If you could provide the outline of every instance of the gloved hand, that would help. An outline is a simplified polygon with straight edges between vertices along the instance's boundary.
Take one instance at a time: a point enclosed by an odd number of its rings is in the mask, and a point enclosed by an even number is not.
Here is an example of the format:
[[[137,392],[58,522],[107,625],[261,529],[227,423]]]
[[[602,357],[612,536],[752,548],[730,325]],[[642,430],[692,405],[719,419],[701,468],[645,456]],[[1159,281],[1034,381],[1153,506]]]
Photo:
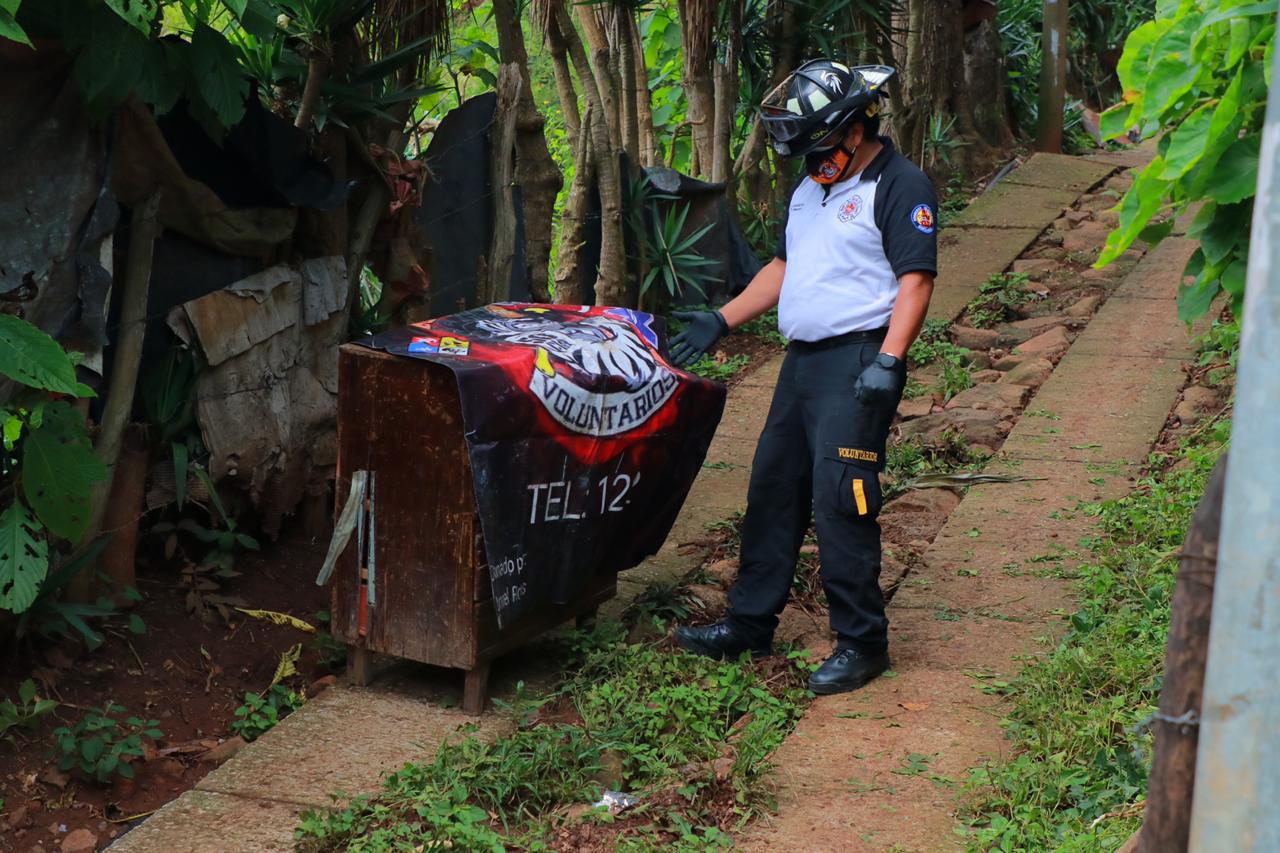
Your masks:
[[[687,322],[687,327],[673,339],[669,349],[672,363],[679,367],[683,367],[696,361],[715,345],[729,330],[727,322],[718,310],[690,312],[674,312],[673,317]]]
[[[859,376],[854,387],[854,396],[869,407],[876,408],[894,406],[900,397],[905,383],[900,359],[886,353],[880,353],[872,364],[868,365]]]

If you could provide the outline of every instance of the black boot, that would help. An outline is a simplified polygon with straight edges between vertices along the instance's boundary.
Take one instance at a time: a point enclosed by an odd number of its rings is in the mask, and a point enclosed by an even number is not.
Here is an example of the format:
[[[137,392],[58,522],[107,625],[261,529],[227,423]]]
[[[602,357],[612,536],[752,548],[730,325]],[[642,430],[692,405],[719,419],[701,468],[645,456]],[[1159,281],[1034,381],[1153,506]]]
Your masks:
[[[704,656],[716,659],[737,658],[743,651],[749,651],[754,658],[770,656],[773,652],[771,643],[767,642],[762,643],[750,636],[740,627],[727,618],[714,624],[700,627],[680,627],[675,632],[675,638],[678,644],[685,649]]]
[[[852,648],[839,649],[820,666],[810,677],[808,687],[814,694],[832,694],[853,691],[865,685],[890,667],[890,661],[887,651],[876,653],[869,653]]]

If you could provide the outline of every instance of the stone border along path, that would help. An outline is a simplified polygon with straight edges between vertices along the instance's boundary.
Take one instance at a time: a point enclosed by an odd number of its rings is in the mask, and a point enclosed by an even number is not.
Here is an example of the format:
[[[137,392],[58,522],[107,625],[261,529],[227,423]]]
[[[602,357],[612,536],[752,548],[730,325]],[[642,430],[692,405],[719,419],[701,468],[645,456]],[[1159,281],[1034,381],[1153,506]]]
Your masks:
[[[983,690],[989,679],[1015,675],[1020,657],[1040,651],[1064,626],[1062,615],[1072,609],[1071,584],[1061,576],[1079,564],[1079,540],[1096,532],[1092,520],[1075,511],[1079,501],[1095,502],[1125,495],[1186,383],[1181,363],[1192,356],[1189,335],[1176,316],[1176,295],[1183,268],[1196,244],[1173,237],[1146,255],[1097,313],[1027,407],[1059,418],[1022,416],[986,470],[1042,478],[1036,481],[973,487],[952,514],[891,604],[895,675],[854,694],[819,699],[773,758],[780,772],[779,814],[751,827],[738,842],[743,850],[859,851],[863,850],[932,851],[963,848],[956,818],[957,792],[972,767],[1003,756],[1008,748],[1000,724],[1004,700]]]
[[[291,851],[293,829],[302,810],[330,806],[332,794],[374,792],[383,776],[410,761],[429,759],[440,743],[466,724],[478,725],[477,737],[499,737],[507,724],[491,711],[477,719],[455,710],[460,701],[461,677],[451,671],[397,664],[368,688],[331,687],[114,843],[110,849],[122,853],[206,853],[210,851]],[[1118,169],[1139,163],[1129,152],[1088,158],[1036,153],[946,226],[940,235],[940,265],[944,274],[936,289],[929,315],[951,321],[959,315],[989,275],[1006,269],[1066,207]],[[707,459],[705,466],[668,540],[657,555],[620,576],[619,595],[602,610],[615,617],[650,584],[677,582],[700,565],[700,554],[680,554],[680,544],[705,537],[706,527],[744,508],[750,464],[781,364],[780,356],[753,373],[734,389]],[[783,812],[775,826],[791,825],[801,773],[796,761],[823,762],[825,745],[812,739],[818,713],[811,711],[776,760],[798,772],[783,780]],[[552,680],[551,670],[534,654],[512,655],[494,669],[493,696],[511,695],[518,679],[535,691]],[[833,805],[843,809],[857,802],[838,798],[813,811],[815,824],[839,817],[825,812]],[[901,634],[905,616],[896,612],[899,653],[920,642],[921,634],[906,642]],[[798,849],[776,836],[771,844],[757,831],[759,849]],[[843,780],[850,771],[848,765],[812,778]],[[825,720],[834,713],[832,699],[813,706]],[[848,850],[848,829],[831,850]],[[797,750],[807,738],[814,756]]]

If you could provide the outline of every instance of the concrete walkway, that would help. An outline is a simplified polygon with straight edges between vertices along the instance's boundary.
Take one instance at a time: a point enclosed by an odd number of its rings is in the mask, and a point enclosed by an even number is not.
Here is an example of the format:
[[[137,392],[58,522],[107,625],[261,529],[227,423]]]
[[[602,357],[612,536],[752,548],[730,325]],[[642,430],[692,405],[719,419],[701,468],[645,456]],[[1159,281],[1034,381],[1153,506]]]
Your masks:
[[[774,821],[762,823],[738,843],[745,850],[859,851],[863,850],[932,851],[963,848],[955,832],[955,792],[970,768],[1005,751],[999,697],[981,691],[990,677],[1009,677],[1020,668],[1019,657],[1044,649],[1043,638],[1062,629],[1062,614],[1071,610],[1070,583],[1059,576],[1076,564],[1080,539],[1096,533],[1092,519],[1075,511],[1079,501],[1095,502],[1125,495],[1184,384],[1181,361],[1192,355],[1186,329],[1176,318],[1176,294],[1183,267],[1195,246],[1189,240],[1170,239],[1148,254],[1101,308],[1032,401],[987,470],[1041,478],[1035,481],[973,487],[951,516],[890,608],[892,649],[897,677],[879,680],[857,693],[818,700],[774,758],[781,772],[780,812]],[[911,754],[925,757],[921,773],[901,773]]]
[[[506,724],[492,712],[478,719],[460,713],[461,675],[421,666],[396,666],[368,688],[332,687],[116,842],[110,849],[127,853],[181,853],[185,851],[272,851],[292,849],[292,831],[302,810],[329,806],[333,794],[376,791],[380,778],[409,761],[427,758],[465,723],[479,723],[479,737],[500,736]],[[1085,190],[1107,177],[1121,164],[1037,153],[945,227],[940,236],[940,277],[929,315],[949,320],[957,317],[989,275],[1006,269],[1051,222]],[[615,616],[650,584],[674,582],[698,567],[699,555],[681,555],[679,545],[705,537],[706,527],[744,508],[750,465],[780,367],[780,357],[756,371],[733,390],[703,470],[670,537],[656,556],[620,576],[619,595],[603,611]],[[493,677],[493,694],[502,697],[520,679],[535,690],[552,677],[545,660],[534,651],[499,663]]]

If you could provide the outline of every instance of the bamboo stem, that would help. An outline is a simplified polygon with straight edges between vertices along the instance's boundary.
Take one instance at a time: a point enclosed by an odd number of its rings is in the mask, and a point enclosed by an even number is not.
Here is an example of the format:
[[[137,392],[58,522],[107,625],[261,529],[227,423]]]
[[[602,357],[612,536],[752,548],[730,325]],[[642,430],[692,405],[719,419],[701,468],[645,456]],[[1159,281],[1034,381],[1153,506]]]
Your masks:
[[[125,429],[131,417],[140,364],[147,317],[147,307],[155,242],[160,230],[158,218],[162,189],[158,187],[133,213],[119,324],[112,364],[112,375],[95,449],[106,470],[106,477],[94,486],[91,493],[89,523],[77,549],[83,549],[100,534],[111,496],[114,474],[121,451]],[[93,570],[87,567],[68,584],[68,595],[73,601],[86,602],[93,598]]]

